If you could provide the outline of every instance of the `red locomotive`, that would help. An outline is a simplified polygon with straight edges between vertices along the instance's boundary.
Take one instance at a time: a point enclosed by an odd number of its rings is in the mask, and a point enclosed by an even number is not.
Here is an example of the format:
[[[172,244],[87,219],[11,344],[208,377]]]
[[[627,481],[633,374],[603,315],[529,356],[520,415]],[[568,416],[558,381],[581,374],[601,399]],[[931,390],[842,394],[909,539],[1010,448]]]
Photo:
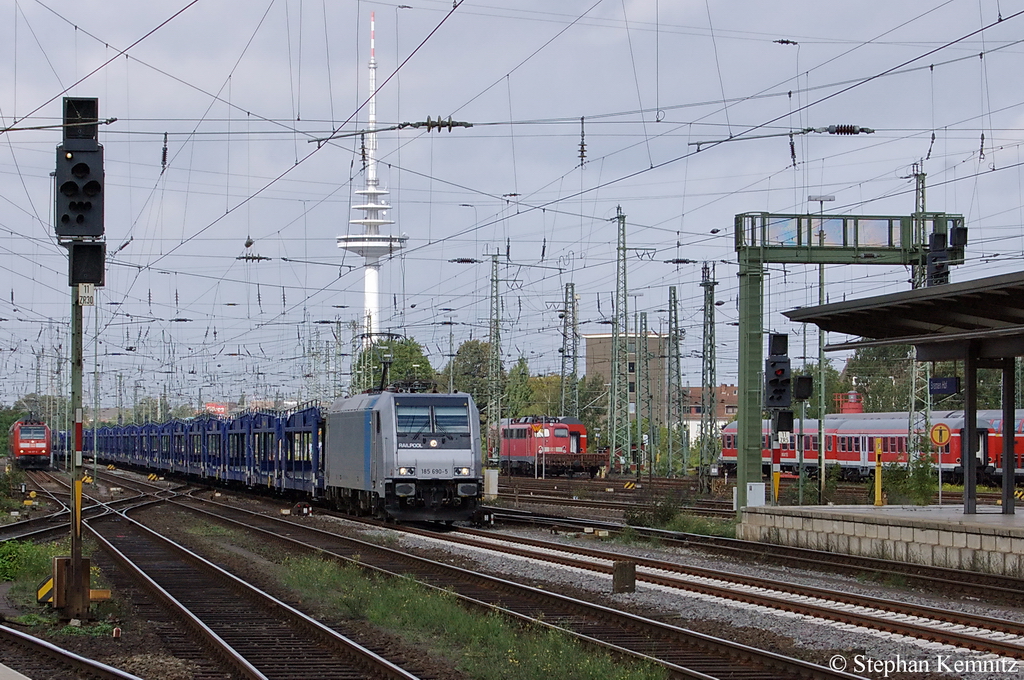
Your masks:
[[[17,467],[24,469],[48,469],[51,462],[51,432],[49,427],[43,422],[30,417],[16,421],[9,429],[9,455]]]
[[[585,473],[595,476],[606,457],[600,454],[588,452],[587,431],[581,421],[567,417],[528,416],[514,419],[501,419],[500,468],[504,474],[513,474],[543,476]]]

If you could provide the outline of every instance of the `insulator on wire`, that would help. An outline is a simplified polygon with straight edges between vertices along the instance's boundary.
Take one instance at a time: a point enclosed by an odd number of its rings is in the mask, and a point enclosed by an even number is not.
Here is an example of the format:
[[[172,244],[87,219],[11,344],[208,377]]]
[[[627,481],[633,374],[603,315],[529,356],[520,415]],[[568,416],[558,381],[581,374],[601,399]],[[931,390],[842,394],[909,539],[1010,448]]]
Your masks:
[[[581,117],[581,131],[579,149],[580,167],[585,163],[586,155],[585,133],[584,122],[584,117]]]
[[[161,161],[161,174],[165,171],[167,163],[168,151],[168,135],[166,131],[163,136],[162,160]]]
[[[850,125],[831,125],[827,128],[828,134],[847,135],[853,135],[863,133],[867,134],[874,133],[874,129],[854,125]]]

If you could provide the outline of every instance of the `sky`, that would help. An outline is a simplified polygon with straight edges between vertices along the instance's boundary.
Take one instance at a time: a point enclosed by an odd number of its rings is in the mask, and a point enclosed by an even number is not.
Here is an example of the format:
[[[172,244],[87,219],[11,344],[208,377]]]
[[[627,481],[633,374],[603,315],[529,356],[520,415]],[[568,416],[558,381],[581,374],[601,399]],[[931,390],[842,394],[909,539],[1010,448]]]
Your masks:
[[[537,2],[406,0],[401,4],[347,0],[179,0],[172,2],[6,0],[0,8],[0,312],[0,403],[67,385],[70,306],[66,253],[53,236],[52,180],[63,96],[98,97],[105,154],[106,285],[86,314],[86,402],[106,406],[165,393],[172,403],[283,398],[301,401],[329,397],[349,383],[354,326],[362,317],[362,260],[337,248],[336,238],[362,229],[349,224],[363,181],[359,131],[367,129],[369,18],[375,12],[378,128],[448,117],[473,126],[430,132],[413,126],[378,133],[378,172],[392,205],[390,233],[409,236],[405,249],[384,260],[380,275],[382,328],[420,341],[437,370],[448,361],[449,344],[487,338],[492,254],[498,253],[503,358],[507,367],[525,356],[534,375],[560,371],[561,307],[566,283],[576,286],[583,334],[609,332],[616,289],[616,209],[626,214],[630,311],[647,312],[650,329],[667,332],[668,288],[677,287],[684,336],[684,382],[700,384],[703,323],[702,262],[715,264],[717,382],[737,382],[735,215],[747,212],[909,215],[915,207],[913,172],[927,173],[926,209],[963,215],[970,234],[966,262],[951,272],[954,283],[1018,270],[1024,257],[1022,135],[1024,108],[1024,0],[958,0],[900,3],[613,0]],[[817,335],[780,314],[818,301],[818,267],[770,265],[765,284],[765,329],[790,334],[790,355],[817,357]],[[900,266],[827,266],[825,297],[830,301],[908,290],[910,273]],[[845,136],[806,131],[841,124],[870,127],[875,133]]]

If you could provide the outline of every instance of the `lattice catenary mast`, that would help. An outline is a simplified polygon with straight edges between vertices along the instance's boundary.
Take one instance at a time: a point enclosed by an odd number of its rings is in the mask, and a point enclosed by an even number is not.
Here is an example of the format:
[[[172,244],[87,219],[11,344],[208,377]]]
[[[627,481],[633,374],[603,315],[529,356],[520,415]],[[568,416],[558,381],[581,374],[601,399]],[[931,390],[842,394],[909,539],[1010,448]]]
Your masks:
[[[578,367],[579,339],[578,301],[575,291],[575,286],[573,282],[565,283],[562,324],[563,343],[561,351],[561,382],[560,411],[561,415],[575,418],[579,418],[579,390]]]
[[[616,455],[629,455],[632,436],[629,415],[628,371],[629,325],[627,274],[626,215],[617,206],[617,240],[615,304],[612,328],[612,352],[611,383],[609,391],[609,472],[613,469]]]
[[[704,492],[710,491],[710,467],[717,457],[718,451],[717,425],[715,320],[714,316],[715,304],[715,296],[714,289],[716,285],[714,263],[704,262],[702,269],[702,281],[701,286],[704,290],[704,311],[702,377],[701,440],[700,461],[698,471],[700,489]]]
[[[689,450],[689,436],[688,427],[683,419],[684,408],[688,403],[688,394],[684,392],[682,382],[680,345],[685,333],[679,326],[677,292],[675,286],[669,286],[669,295],[668,366],[667,391],[669,397],[668,430],[669,436],[667,454],[668,452],[667,477],[674,477],[675,456],[681,456],[684,475],[686,470]]]

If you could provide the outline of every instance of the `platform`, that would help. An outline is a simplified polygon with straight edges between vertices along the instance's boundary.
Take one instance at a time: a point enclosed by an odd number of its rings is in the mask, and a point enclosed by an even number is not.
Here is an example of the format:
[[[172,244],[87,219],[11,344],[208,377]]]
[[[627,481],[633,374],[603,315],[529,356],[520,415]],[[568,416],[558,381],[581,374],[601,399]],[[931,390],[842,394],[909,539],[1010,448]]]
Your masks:
[[[15,671],[4,665],[0,664],[0,680],[32,680],[29,677]]]
[[[1013,576],[1024,577],[1024,515],[1003,515],[997,506],[979,506],[977,514],[965,515],[962,505],[924,506],[885,506],[849,505],[845,506],[766,506],[743,509],[741,522],[737,527],[737,538],[749,540],[929,565]]]

